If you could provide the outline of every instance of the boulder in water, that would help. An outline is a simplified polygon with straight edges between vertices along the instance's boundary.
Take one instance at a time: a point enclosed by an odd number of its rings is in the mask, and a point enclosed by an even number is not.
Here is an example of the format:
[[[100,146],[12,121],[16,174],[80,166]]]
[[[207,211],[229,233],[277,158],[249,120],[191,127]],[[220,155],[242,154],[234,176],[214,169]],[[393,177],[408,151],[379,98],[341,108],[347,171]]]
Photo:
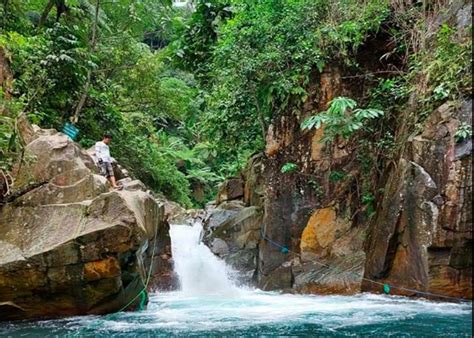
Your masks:
[[[209,209],[208,214],[204,222],[206,231],[204,240],[215,254],[224,259],[226,263],[239,273],[240,282],[247,284],[253,284],[255,281],[257,265],[258,251],[258,244],[260,240],[260,231],[262,219],[262,213],[260,208],[256,207],[246,207],[233,201],[224,203],[215,208]]]
[[[90,156],[64,135],[52,130],[39,130],[25,149],[25,162],[17,166],[12,196],[0,209],[0,248],[4,253],[0,258],[0,320],[31,319],[90,314],[104,314],[134,307],[142,300],[137,296],[145,287],[149,290],[156,287],[169,288],[173,285],[168,227],[164,215],[164,208],[157,203],[151,194],[143,191],[143,185],[135,181],[129,182],[126,190],[109,192],[109,185],[106,179],[96,174],[96,168]]]

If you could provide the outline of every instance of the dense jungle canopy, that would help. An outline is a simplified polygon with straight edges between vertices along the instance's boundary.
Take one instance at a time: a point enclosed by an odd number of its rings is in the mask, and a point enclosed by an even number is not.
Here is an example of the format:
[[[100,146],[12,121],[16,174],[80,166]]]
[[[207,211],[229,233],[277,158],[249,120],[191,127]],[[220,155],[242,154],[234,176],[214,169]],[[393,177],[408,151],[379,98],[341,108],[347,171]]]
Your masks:
[[[455,101],[469,94],[471,89],[471,39],[458,32],[450,23],[429,27],[419,24],[436,10],[436,1],[352,0],[198,0],[189,7],[178,8],[165,0],[2,0],[0,7],[0,59],[3,69],[0,75],[4,90],[0,95],[0,169],[7,174],[22,155],[22,141],[17,129],[19,117],[26,115],[30,121],[43,127],[61,129],[66,122],[73,121],[81,131],[77,142],[89,148],[106,132],[113,134],[112,155],[152,189],[186,206],[203,205],[214,195],[217,184],[227,177],[238,174],[252,154],[263,150],[267,132],[273,117],[286,111],[299,111],[308,100],[317,77],[329,64],[342,66],[372,81],[371,87],[359,98],[339,98],[324,112],[306,121],[302,127],[310,129],[325,126],[327,143],[338,137],[357,139],[362,150],[358,161],[368,171],[376,170],[381,160],[388,161],[396,154],[398,138],[394,134],[394,117],[416,93],[416,110],[406,123],[405,134],[414,131],[433,108],[448,100]],[[388,60],[391,66],[376,74],[359,74],[362,62],[375,62]],[[471,126],[461,125],[456,136],[461,140],[471,135]],[[373,53],[365,54],[365,61],[357,55],[358,49],[373,43]],[[365,199],[368,204],[375,193],[367,182]],[[382,34],[389,45],[379,46],[374,42]],[[365,108],[352,115],[345,114],[356,105]],[[291,162],[282,167],[282,174],[295,169]],[[343,173],[333,172],[333,180],[341,179]],[[381,55],[378,49],[389,50]]]

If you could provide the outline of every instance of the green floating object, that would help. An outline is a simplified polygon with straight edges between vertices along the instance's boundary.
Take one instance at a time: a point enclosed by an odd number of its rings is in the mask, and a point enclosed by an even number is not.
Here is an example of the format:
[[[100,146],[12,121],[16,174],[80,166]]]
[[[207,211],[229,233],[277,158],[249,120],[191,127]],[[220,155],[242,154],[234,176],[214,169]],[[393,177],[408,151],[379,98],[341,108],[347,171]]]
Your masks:
[[[388,284],[384,284],[383,286],[383,290],[385,294],[390,294],[391,288]]]
[[[287,247],[283,247],[281,250],[281,252],[285,254],[289,253],[289,249]]]
[[[70,123],[66,123],[63,128],[62,132],[72,139],[73,141],[77,137],[79,133],[79,129]]]

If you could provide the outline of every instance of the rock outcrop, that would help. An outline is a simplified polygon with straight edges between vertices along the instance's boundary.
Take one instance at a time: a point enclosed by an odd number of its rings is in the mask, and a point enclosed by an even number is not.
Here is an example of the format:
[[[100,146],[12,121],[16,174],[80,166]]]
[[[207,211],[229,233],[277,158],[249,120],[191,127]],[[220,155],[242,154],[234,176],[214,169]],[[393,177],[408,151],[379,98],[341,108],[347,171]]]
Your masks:
[[[232,178],[227,180],[221,185],[216,199],[216,204],[220,204],[227,201],[239,199],[243,198],[244,194],[244,181],[240,178]]]
[[[129,179],[122,182],[124,186],[123,191],[110,191],[107,179],[96,174],[96,168],[90,156],[64,135],[53,130],[37,130],[25,150],[25,161],[15,168],[15,181],[12,194],[0,210],[0,248],[3,253],[0,257],[0,320],[34,318],[48,318],[73,315],[110,313],[122,309],[132,309],[142,300],[136,296],[144,289],[171,288],[173,283],[169,234],[163,206],[158,204],[150,193],[146,192],[142,183]]]
[[[261,238],[261,234],[262,218],[263,214],[261,208],[253,206],[249,207],[245,207],[241,201],[233,201],[225,202],[216,207],[208,207],[204,221],[204,227],[205,231],[203,240],[210,248],[212,252],[221,258],[237,272],[236,277],[241,284],[248,285],[254,285],[257,277],[256,273],[256,269],[258,258],[258,248]]]
[[[367,278],[392,285],[400,285],[422,291],[455,297],[472,299],[472,140],[468,139],[456,144],[455,137],[456,131],[461,123],[472,124],[472,101],[465,101],[461,108],[456,108],[451,104],[447,103],[432,113],[425,123],[422,133],[411,138],[401,159],[389,176],[386,193],[371,227],[367,250],[368,254],[365,269]],[[367,281],[364,285],[364,290],[372,290],[377,286]],[[417,293],[401,291],[411,296]]]
[[[444,296],[472,299],[472,139],[456,142],[455,134],[461,124],[471,124],[472,104],[470,100],[458,107],[453,103],[446,103],[431,113],[425,122],[421,132],[410,137],[400,158],[386,175],[383,198],[371,219],[366,207],[357,202],[355,183],[349,178],[331,181],[330,172],[336,170],[352,173],[348,177],[356,177],[359,169],[351,163],[351,151],[344,151],[345,145],[323,146],[318,141],[321,136],[318,132],[300,135],[295,122],[291,129],[300,136],[298,143],[272,142],[272,154],[252,158],[249,166],[243,173],[244,196],[208,209],[205,224],[205,241],[214,253],[222,258],[245,276],[244,281],[268,290],[323,294],[351,294],[363,291],[382,292],[382,283]],[[296,163],[303,172],[283,175],[279,169],[286,162]],[[428,294],[394,288],[391,292],[411,296]],[[289,122],[287,117],[281,128],[288,128]]]
[[[293,289],[300,292],[315,293],[354,293],[360,290],[365,256],[363,248],[365,230],[363,207],[357,201],[359,197],[355,186],[355,179],[360,171],[354,160],[354,153],[346,142],[339,140],[331,144],[321,142],[323,135],[321,130],[306,132],[301,130],[300,124],[309,113],[326,109],[331,99],[343,93],[351,97],[360,96],[359,89],[348,81],[342,81],[343,70],[338,67],[328,67],[315,81],[319,83],[300,114],[284,113],[275,117],[267,136],[267,143],[261,176],[263,181],[265,215],[263,221],[265,240],[260,244],[258,268],[258,285],[265,290],[284,289]],[[292,163],[298,168],[294,171],[284,174],[281,170],[286,163]],[[341,179],[335,180],[331,177],[334,172],[346,173]],[[275,243],[289,250],[289,252],[282,251]],[[358,213],[357,218],[351,216]]]
[[[393,288],[391,292],[411,296],[428,296],[426,292],[443,296],[472,299],[472,138],[457,142],[455,134],[461,124],[471,125],[472,103],[469,99],[459,107],[449,102],[430,113],[420,132],[410,137],[400,158],[386,174],[382,198],[371,218],[366,207],[359,202],[353,179],[361,169],[353,165],[351,151],[345,151],[346,145],[321,146],[319,132],[301,134],[296,122],[285,117],[279,128],[289,128],[293,130],[274,134],[298,134],[284,139],[298,139],[297,143],[288,143],[284,140],[272,142],[271,153],[254,157],[243,174],[244,197],[237,193],[234,200],[225,202],[207,210],[205,241],[214,253],[221,257],[244,276],[243,282],[255,284],[263,289],[322,294],[351,294],[363,291],[381,292],[383,283],[420,292]],[[296,163],[301,172],[282,175],[280,168],[287,162]],[[346,178],[331,180],[331,172],[340,170],[351,174]],[[334,80],[324,79],[323,83],[339,84],[337,73],[333,73]],[[228,188],[235,180],[222,186]]]

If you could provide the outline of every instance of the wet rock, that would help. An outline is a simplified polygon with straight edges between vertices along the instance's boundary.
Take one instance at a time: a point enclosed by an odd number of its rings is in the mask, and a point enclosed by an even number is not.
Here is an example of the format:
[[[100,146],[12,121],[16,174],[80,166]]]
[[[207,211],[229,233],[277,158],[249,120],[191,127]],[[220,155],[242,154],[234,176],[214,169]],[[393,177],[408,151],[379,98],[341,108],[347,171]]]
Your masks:
[[[350,222],[337,217],[336,211],[334,207],[328,207],[330,208],[319,209],[314,212],[309,221],[302,234],[300,246],[300,250],[303,260],[306,255],[316,255],[319,257],[329,255],[332,245],[339,234],[347,232],[350,228]]]
[[[225,241],[219,238],[214,238],[211,243],[210,246],[211,251],[215,254],[222,257],[228,254],[229,254],[229,247]]]
[[[260,240],[260,233],[262,218],[262,213],[260,208],[254,207],[246,207],[234,204],[234,208],[229,208],[230,204],[224,204],[225,209],[215,208],[208,211],[208,215],[204,223],[205,230],[204,240],[215,254],[224,259],[231,267],[237,271],[241,283],[250,284],[254,282],[257,265],[258,247]]]
[[[206,227],[212,231],[217,228],[224,223],[231,219],[240,212],[243,208],[243,206],[237,206],[234,208],[228,209],[224,209],[228,208],[228,204],[223,206],[224,208],[215,208],[211,210],[207,215],[205,221]]]
[[[455,151],[455,160],[459,160],[467,156],[470,156],[472,153],[472,139],[467,139],[469,140],[465,140],[459,144],[456,144]]]
[[[362,251],[357,254],[336,257],[326,260],[320,258],[316,261],[307,260],[307,261],[293,266],[293,274],[295,279],[293,287],[297,291],[301,293],[324,294],[343,294],[348,295],[358,293],[360,290],[364,268],[363,264],[365,255]]]
[[[165,214],[165,218],[167,219],[169,223],[174,224],[186,224],[189,220],[187,210],[177,203],[172,201],[167,200],[164,196],[155,194],[155,198],[158,203],[164,207]]]
[[[293,282],[293,277],[291,267],[280,267],[275,269],[272,273],[260,281],[261,288],[264,290],[283,290],[292,288]]]

